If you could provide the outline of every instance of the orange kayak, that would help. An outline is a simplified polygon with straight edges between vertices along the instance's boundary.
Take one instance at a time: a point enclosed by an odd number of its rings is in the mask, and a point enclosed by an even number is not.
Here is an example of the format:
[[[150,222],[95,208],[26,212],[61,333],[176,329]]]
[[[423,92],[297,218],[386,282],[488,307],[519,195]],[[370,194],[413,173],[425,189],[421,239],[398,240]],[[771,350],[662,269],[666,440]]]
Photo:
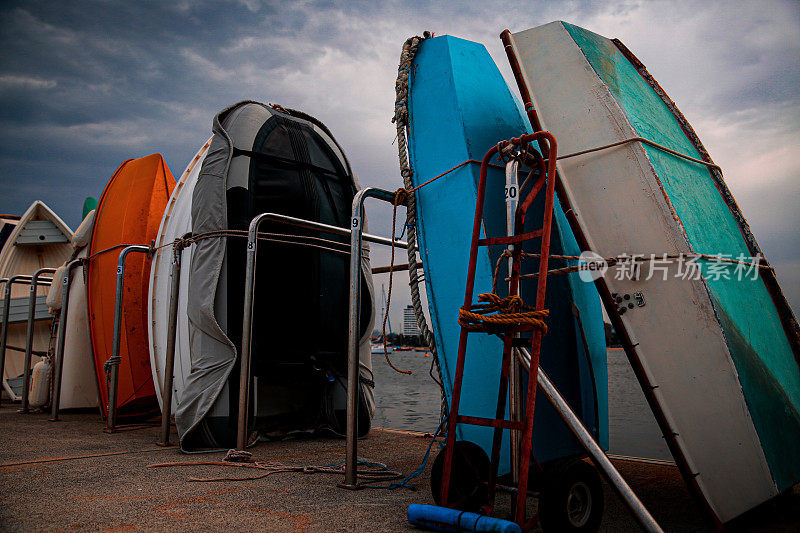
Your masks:
[[[106,186],[99,202],[89,251],[90,256],[119,245],[149,245],[156,236],[166,205],[175,186],[175,180],[161,155],[153,154],[142,158],[127,160],[119,167]],[[132,253],[126,259],[120,350],[121,361],[119,371],[117,402],[117,416],[122,417],[143,417],[159,411],[150,364],[147,331],[147,304],[149,283],[150,261],[144,254]],[[104,364],[112,354],[116,274],[120,248],[98,254],[89,261],[87,286],[89,317],[95,366],[97,375],[103,412],[107,415],[109,394]]]

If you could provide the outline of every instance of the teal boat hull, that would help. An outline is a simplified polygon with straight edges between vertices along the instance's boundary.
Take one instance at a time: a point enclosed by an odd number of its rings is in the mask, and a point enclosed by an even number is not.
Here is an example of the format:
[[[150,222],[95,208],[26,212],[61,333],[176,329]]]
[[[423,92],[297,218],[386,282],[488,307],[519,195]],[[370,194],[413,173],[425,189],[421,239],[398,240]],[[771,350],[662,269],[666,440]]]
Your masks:
[[[511,35],[503,34],[519,67],[516,73],[524,91],[529,93],[543,126],[559,139],[560,154],[597,150],[558,162],[564,193],[589,248],[603,257],[639,254],[680,256],[694,253],[724,256],[744,263],[723,263],[706,258],[695,261],[702,271],[696,278],[679,259],[661,263],[659,273],[642,264],[641,276],[606,275],[604,282],[610,293],[642,295],[642,306],[627,310],[607,300],[608,313],[629,342],[627,350],[682,474],[716,519],[724,523],[800,482],[800,382],[797,323],[771,271],[748,268],[761,252],[719,171],[695,160],[710,159],[689,123],[642,64],[620,43],[561,21]],[[651,144],[625,141],[641,137],[673,151],[669,152]]]

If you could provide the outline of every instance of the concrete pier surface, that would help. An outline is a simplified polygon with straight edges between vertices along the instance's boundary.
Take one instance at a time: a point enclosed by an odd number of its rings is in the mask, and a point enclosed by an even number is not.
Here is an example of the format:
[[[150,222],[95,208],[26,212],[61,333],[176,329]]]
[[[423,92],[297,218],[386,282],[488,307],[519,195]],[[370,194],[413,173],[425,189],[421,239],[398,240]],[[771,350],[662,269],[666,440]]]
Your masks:
[[[330,474],[277,473],[261,479],[242,481],[190,482],[189,477],[239,477],[261,473],[257,470],[220,466],[189,466],[146,468],[154,463],[220,461],[225,454],[183,455],[175,448],[157,447],[158,427],[107,434],[97,413],[64,413],[61,422],[49,422],[47,414],[18,415],[17,406],[5,401],[0,411],[0,531],[130,531],[147,530],[216,531],[394,531],[411,529],[406,520],[406,509],[410,503],[433,503],[429,483],[430,465],[414,483],[418,490],[369,488],[353,492],[335,487],[343,476]],[[703,531],[706,527],[675,467],[616,459],[614,463],[666,531]],[[423,434],[377,429],[359,443],[359,456],[407,474],[417,468],[430,441]],[[251,449],[254,459],[290,465],[327,465],[344,460],[344,440],[324,439],[263,443]],[[800,487],[795,489],[727,524],[730,531],[800,531]],[[606,505],[601,531],[637,530],[636,524],[617,496],[606,486]],[[508,495],[498,496],[498,516],[508,512]]]

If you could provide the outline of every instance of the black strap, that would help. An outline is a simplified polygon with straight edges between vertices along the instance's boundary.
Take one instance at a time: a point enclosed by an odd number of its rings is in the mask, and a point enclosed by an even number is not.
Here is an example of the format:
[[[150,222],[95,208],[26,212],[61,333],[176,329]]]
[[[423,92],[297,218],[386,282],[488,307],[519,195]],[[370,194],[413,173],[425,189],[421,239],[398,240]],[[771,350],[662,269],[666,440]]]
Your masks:
[[[339,172],[334,171],[305,162],[289,159],[254,151],[241,149],[237,147],[233,147],[232,157],[243,156],[265,160],[284,166],[291,168],[304,168],[335,176],[346,177]]]

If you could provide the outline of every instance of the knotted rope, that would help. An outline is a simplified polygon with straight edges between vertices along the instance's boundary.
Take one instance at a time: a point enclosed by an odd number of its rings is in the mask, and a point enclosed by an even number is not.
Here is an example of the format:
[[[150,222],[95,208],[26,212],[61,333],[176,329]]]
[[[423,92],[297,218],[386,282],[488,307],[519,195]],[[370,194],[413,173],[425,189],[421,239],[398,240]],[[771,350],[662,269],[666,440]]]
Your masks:
[[[479,295],[478,301],[485,303],[460,308],[458,322],[460,326],[468,331],[477,332],[487,332],[491,329],[515,329],[522,325],[528,325],[532,329],[539,329],[544,335],[547,331],[547,326],[544,320],[549,314],[549,310],[537,310],[525,304],[519,295],[510,296],[506,298],[502,298],[493,293],[484,293]]]

